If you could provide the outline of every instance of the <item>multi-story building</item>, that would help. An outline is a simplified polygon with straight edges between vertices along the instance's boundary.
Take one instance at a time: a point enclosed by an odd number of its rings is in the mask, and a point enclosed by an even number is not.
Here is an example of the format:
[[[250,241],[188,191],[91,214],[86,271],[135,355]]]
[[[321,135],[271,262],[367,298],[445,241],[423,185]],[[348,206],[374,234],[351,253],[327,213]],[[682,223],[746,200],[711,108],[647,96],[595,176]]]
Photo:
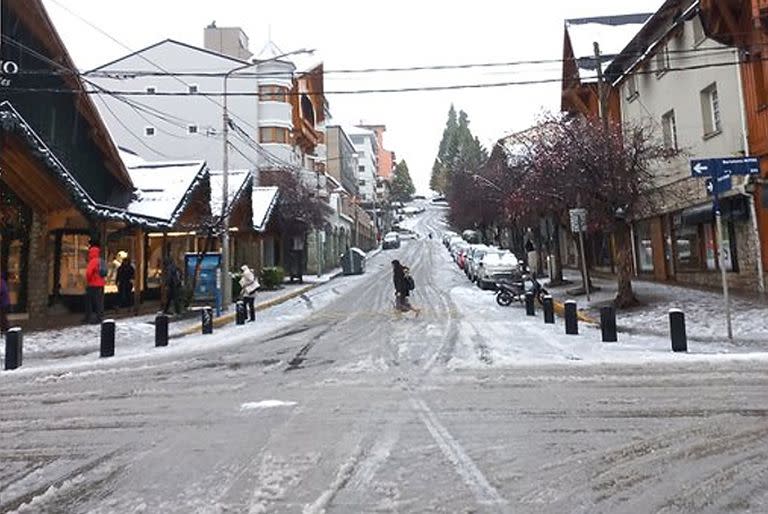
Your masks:
[[[346,131],[354,146],[357,155],[358,167],[358,174],[357,172],[359,194],[361,201],[365,204],[374,204],[376,201],[376,188],[378,172],[378,145],[376,135],[373,131],[364,128],[356,127],[349,127]]]
[[[703,179],[691,177],[689,159],[743,156],[748,152],[741,96],[741,77],[737,66],[738,52],[707,37],[698,14],[698,0],[668,0],[648,21],[606,70],[606,75],[619,95],[622,121],[626,124],[641,124],[654,127],[658,141],[672,151],[680,151],[677,157],[657,162],[654,167],[652,190],[645,199],[644,212],[634,223],[636,270],[660,280],[671,280],[716,286],[720,280],[712,203]],[[724,229],[723,247],[726,268],[733,282],[745,286],[755,279],[756,259],[747,199],[735,189],[721,195]],[[738,186],[743,177],[733,177],[734,184]]]
[[[766,59],[768,44],[767,17],[768,9],[764,0],[700,0],[700,16],[707,36],[723,44],[739,48],[739,66],[743,81],[743,101],[746,119],[746,131],[749,154],[760,158],[761,179],[756,182],[753,198],[757,209],[763,265],[768,269],[768,188],[764,182],[768,177],[768,93],[768,64]]]
[[[327,139],[327,174],[340,183],[343,188],[353,196],[357,196],[359,192],[358,175],[358,161],[355,146],[342,127],[338,125],[332,125],[327,127],[326,137]]]
[[[386,180],[391,180],[393,176],[395,163],[394,158],[394,152],[385,149],[384,144],[384,134],[386,131],[386,126],[382,124],[376,124],[372,125],[366,124],[360,124],[358,127],[370,130],[375,133],[377,144],[377,174],[379,179]]]

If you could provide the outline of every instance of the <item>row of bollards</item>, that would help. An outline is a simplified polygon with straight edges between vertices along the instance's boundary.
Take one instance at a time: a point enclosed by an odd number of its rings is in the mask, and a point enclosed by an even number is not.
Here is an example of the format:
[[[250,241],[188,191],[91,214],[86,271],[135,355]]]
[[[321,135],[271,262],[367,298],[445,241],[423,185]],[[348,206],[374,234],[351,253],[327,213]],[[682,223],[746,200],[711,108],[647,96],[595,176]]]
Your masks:
[[[669,313],[671,346],[673,352],[687,352],[687,340],[684,313],[678,309],[671,309]],[[600,308],[600,325],[602,342],[618,342],[617,332],[616,309],[612,305]],[[577,301],[569,300],[564,303],[565,334],[570,335],[579,335]],[[542,299],[543,315],[545,324],[554,324],[554,303],[551,295],[545,295]],[[536,315],[534,294],[528,291],[525,295],[525,303],[526,315],[531,316]]]
[[[5,361],[4,366],[5,370],[14,370],[22,366],[23,346],[23,335],[21,327],[15,327],[8,330],[5,339]],[[100,358],[109,358],[115,356],[115,347],[116,325],[113,319],[103,320],[100,329]],[[158,314],[155,319],[155,347],[167,347],[169,342],[169,316],[165,314]],[[201,312],[201,326],[202,334],[212,334],[214,317],[212,307],[204,307]],[[245,325],[247,316],[245,302],[237,301],[235,307],[235,317],[237,325]]]

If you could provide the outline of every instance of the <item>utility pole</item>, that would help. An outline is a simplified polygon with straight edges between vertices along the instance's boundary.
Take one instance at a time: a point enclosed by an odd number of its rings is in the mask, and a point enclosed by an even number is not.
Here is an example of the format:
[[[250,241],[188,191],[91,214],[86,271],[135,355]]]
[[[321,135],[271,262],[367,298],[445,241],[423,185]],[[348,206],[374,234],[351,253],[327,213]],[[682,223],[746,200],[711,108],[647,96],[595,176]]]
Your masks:
[[[599,118],[603,125],[604,130],[608,130],[607,95],[605,89],[601,58],[600,47],[598,42],[593,42],[594,56],[596,62],[596,66],[598,83],[598,110]]]
[[[229,127],[230,123],[228,111],[228,80],[235,73],[250,67],[272,62],[293,55],[307,53],[311,54],[315,50],[300,49],[264,60],[251,62],[231,69],[224,75],[223,88],[223,110],[222,123],[223,151],[222,174],[222,262],[221,266],[222,282],[221,293],[223,310],[227,311],[232,301],[231,280],[229,274],[230,262],[229,222],[228,209],[229,191],[228,187],[229,161]]]

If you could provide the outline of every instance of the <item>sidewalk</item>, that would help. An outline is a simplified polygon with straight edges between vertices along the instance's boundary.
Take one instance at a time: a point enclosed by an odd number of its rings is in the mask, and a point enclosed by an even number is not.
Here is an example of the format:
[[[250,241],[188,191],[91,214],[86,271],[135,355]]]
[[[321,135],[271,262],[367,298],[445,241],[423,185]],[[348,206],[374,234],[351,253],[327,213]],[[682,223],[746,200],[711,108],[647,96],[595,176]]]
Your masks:
[[[80,325],[66,328],[23,333],[24,362],[38,361],[50,361],[88,355],[99,351],[101,325]],[[304,276],[304,284],[294,283],[286,283],[282,289],[271,291],[258,291],[256,298],[256,310],[262,311],[291,300],[331,280],[340,274],[339,269],[320,277],[314,276]],[[142,315],[116,320],[116,341],[129,342],[131,346],[154,347],[154,321],[156,313]],[[170,319],[169,335],[171,339],[198,333],[202,330],[199,316]],[[234,321],[234,308],[214,321],[218,327]],[[0,344],[0,362],[4,361],[5,344]]]
[[[633,289],[641,305],[617,312],[617,324],[620,331],[661,336],[668,336],[669,331],[668,310],[675,308],[683,310],[685,314],[688,339],[703,341],[727,341],[725,308],[722,293],[684,286],[633,279]],[[731,295],[731,306],[734,343],[739,345],[768,347],[768,303],[755,297]],[[593,276],[592,283],[601,289],[591,294],[591,301],[587,303],[585,295],[571,296],[566,291],[581,286],[581,276],[577,271],[565,270],[564,277],[573,283],[548,289],[557,301],[576,300],[579,308],[586,316],[599,321],[599,307],[610,305],[617,292],[616,279]]]

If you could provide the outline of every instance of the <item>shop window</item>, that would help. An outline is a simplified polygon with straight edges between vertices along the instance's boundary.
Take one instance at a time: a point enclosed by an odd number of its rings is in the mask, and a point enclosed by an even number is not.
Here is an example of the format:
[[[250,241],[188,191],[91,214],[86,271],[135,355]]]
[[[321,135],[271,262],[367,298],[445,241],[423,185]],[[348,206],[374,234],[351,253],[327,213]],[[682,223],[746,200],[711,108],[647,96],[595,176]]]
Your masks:
[[[90,236],[86,234],[63,234],[61,240],[60,295],[81,295],[85,294],[86,287],[85,270],[86,272]]]
[[[649,221],[643,221],[637,223],[635,227],[635,243],[637,255],[637,264],[640,272],[654,272],[653,249],[651,235],[651,225]]]
[[[675,235],[674,247],[675,263],[676,269],[683,271],[698,271],[702,269],[700,250],[702,242],[699,225],[684,225],[679,227]]]

